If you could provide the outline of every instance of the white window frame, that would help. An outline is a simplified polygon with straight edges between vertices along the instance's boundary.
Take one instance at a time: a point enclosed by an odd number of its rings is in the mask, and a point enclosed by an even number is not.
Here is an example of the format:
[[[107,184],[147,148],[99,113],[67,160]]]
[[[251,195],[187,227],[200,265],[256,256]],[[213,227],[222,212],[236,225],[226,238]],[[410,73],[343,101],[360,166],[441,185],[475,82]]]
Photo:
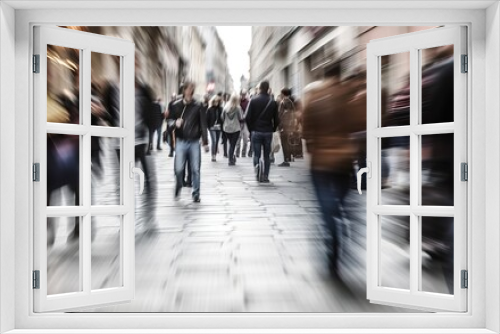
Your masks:
[[[461,288],[460,275],[462,270],[467,270],[467,251],[462,246],[467,243],[466,229],[467,225],[467,183],[460,180],[461,163],[467,163],[467,136],[465,119],[467,114],[467,73],[461,73],[461,55],[467,54],[466,27],[454,26],[439,28],[373,40],[367,46],[367,161],[371,176],[367,181],[367,186],[370,190],[367,195],[367,271],[367,296],[371,302],[392,305],[410,305],[415,308],[434,311],[445,310],[462,312],[467,309],[467,290]],[[454,101],[454,120],[448,123],[426,124],[421,123],[422,113],[422,58],[421,51],[443,45],[453,45]],[[422,228],[421,217],[452,217],[454,250],[453,258],[454,294],[432,293],[422,290],[421,270]],[[422,142],[422,135],[445,134],[452,134],[454,145],[453,160],[454,206],[421,206]],[[382,127],[381,97],[382,73],[381,56],[400,54],[405,52],[409,54],[410,102],[409,125]],[[381,266],[382,216],[399,215],[409,218],[409,284],[407,289],[400,289],[383,286],[382,281],[384,273]],[[387,205],[382,203],[381,170],[382,139],[396,136],[407,136],[410,141],[410,200],[408,205]]]
[[[110,10],[103,15],[102,10],[20,10],[15,12],[15,24],[12,20],[13,10],[5,3],[1,4],[0,30],[1,56],[1,129],[0,133],[1,159],[0,189],[2,214],[0,259],[1,273],[0,280],[2,330],[16,329],[11,333],[37,333],[36,329],[51,328],[66,328],[60,332],[69,333],[71,328],[93,328],[87,332],[98,333],[107,331],[96,329],[137,328],[142,323],[145,328],[171,328],[160,332],[169,333],[180,332],[173,328],[195,328],[191,333],[201,333],[212,327],[213,333],[238,332],[230,329],[259,328],[271,329],[251,331],[263,333],[285,332],[284,327],[289,328],[289,332],[339,333],[348,328],[358,328],[360,333],[410,333],[453,333],[492,333],[500,331],[499,251],[500,231],[497,223],[500,217],[500,176],[497,171],[500,160],[498,129],[499,86],[500,13],[496,2],[488,10],[475,8],[493,3],[459,2],[459,6],[469,6],[473,9],[387,9],[394,5],[386,2],[370,2],[370,9],[363,9],[367,2],[338,2],[337,7],[361,7],[357,9],[333,8],[326,4],[305,1],[299,2],[290,1],[285,4],[271,1],[260,3],[253,1],[254,9],[241,10],[242,2],[225,2],[217,7],[222,9],[192,9],[187,1],[168,4],[177,8],[146,10]],[[464,314],[443,313],[431,314],[176,314],[32,314],[32,292],[30,288],[32,237],[32,203],[27,201],[32,187],[30,179],[32,149],[29,144],[32,140],[31,106],[27,98],[32,95],[30,74],[32,26],[36,24],[105,25],[208,25],[235,24],[241,25],[392,25],[466,24],[469,28],[469,51],[470,61],[468,131],[471,135],[467,146],[471,153],[469,173],[469,234],[471,241],[468,248],[470,277],[468,293],[469,311]],[[15,212],[9,211],[7,198],[12,191],[3,185],[15,186]],[[14,90],[7,85],[15,76],[16,99],[5,94]],[[427,2],[427,6],[451,7],[451,2]],[[15,31],[15,53],[2,47],[14,45],[12,29]],[[5,129],[15,121],[15,133]],[[15,171],[15,182],[5,173]],[[37,6],[50,6],[48,2],[38,1]],[[263,6],[274,6],[272,10],[261,11]],[[15,135],[15,146],[11,148],[12,138],[7,135]],[[492,172],[486,184],[485,172]],[[149,332],[144,328],[135,332]],[[15,291],[10,291],[12,286],[15,281]],[[15,73],[9,66],[15,66]],[[7,79],[3,73],[10,73]],[[488,156],[483,152],[489,149]]]
[[[34,213],[34,269],[40,271],[39,289],[34,290],[34,309],[38,312],[78,309],[95,305],[110,304],[133,301],[135,293],[135,194],[133,174],[135,133],[134,110],[134,70],[135,48],[133,43],[126,40],[56,27],[36,26],[34,30],[34,52],[40,56],[39,73],[33,74],[34,92],[34,161],[40,164],[40,180],[33,185]],[[47,45],[55,45],[79,50],[80,89],[79,124],[55,123],[47,122]],[[48,217],[81,217],[80,223],[81,235],[79,239],[79,271],[80,291],[74,292],[48,295],[47,278],[47,221]],[[74,206],[47,206],[47,134],[66,134],[79,136],[80,146],[79,173],[81,197],[81,204]],[[120,58],[119,83],[120,87],[120,124],[116,128],[91,125],[91,53],[112,55]],[[119,268],[120,286],[104,289],[92,289],[91,284],[92,275],[91,256],[91,216],[118,216],[120,224]],[[120,143],[119,181],[120,201],[118,205],[91,205],[91,163],[90,159],[91,136],[116,138]]]

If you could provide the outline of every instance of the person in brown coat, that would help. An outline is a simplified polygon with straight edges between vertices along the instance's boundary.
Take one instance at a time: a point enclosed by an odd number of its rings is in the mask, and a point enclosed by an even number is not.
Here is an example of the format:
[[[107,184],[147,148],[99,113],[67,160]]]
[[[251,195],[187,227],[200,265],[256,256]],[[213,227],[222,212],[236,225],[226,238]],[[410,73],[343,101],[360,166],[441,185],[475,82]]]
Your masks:
[[[350,137],[352,133],[366,129],[366,93],[360,91],[356,79],[345,82],[340,81],[340,72],[338,68],[334,68],[327,73],[327,77],[323,82],[311,84],[304,90],[303,127],[303,134],[308,152],[311,156],[311,170],[312,180],[319,203],[324,223],[332,239],[328,243],[328,252],[329,268],[333,277],[338,278],[338,266],[341,241],[342,215],[342,209],[345,197],[350,187],[350,175],[357,152],[356,142]]]

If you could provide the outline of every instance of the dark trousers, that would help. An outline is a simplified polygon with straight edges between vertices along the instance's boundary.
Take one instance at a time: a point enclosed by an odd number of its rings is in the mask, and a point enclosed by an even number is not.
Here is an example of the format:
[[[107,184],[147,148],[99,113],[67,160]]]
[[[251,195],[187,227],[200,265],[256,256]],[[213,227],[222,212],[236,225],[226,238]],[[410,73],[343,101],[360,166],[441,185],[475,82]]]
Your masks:
[[[227,133],[226,131],[226,137],[229,142],[229,155],[228,153],[229,162],[235,162],[235,150],[238,139],[239,139],[240,131],[239,131],[232,133]]]
[[[223,150],[223,156],[226,157],[227,157],[227,137],[225,132],[223,131],[221,136],[222,140]]]
[[[145,144],[138,144],[140,145],[135,145],[135,158],[136,166],[138,161],[141,163],[142,169],[145,175],[145,185],[148,186],[149,184],[150,178],[148,166],[146,159],[146,153],[147,145]]]
[[[161,122],[158,126],[154,127],[150,127],[149,132],[149,150],[151,150],[153,146],[153,142],[154,134],[157,133],[157,148],[160,148],[161,146],[161,142],[162,138],[161,133],[162,128],[162,124]]]
[[[312,178],[315,191],[319,203],[323,221],[327,230],[331,237],[331,241],[327,244],[329,261],[330,268],[336,272],[338,268],[339,255],[341,247],[341,240],[343,224],[342,215],[342,209],[345,208],[345,198],[348,192],[350,183],[348,173],[343,174],[339,173],[312,170]]]
[[[264,175],[266,178],[269,176],[270,166],[270,157],[272,137],[273,136],[272,132],[259,132],[253,131],[251,137],[252,145],[254,154],[253,157],[253,162],[254,166],[259,165],[259,161],[261,157],[263,147],[264,153],[263,151],[264,157],[264,167],[265,165]]]

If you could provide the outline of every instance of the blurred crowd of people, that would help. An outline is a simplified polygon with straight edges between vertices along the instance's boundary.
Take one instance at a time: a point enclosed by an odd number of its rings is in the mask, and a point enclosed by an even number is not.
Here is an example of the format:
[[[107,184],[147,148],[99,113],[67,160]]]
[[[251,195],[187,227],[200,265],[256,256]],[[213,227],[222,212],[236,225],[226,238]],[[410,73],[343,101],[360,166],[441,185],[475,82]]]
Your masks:
[[[296,159],[304,158],[303,143],[310,157],[311,176],[324,223],[329,235],[327,246],[330,272],[337,278],[347,210],[345,200],[357,169],[366,166],[366,72],[361,69],[342,79],[339,65],[325,71],[325,78],[305,87],[302,100],[294,96],[290,88],[285,87],[275,96],[267,80],[261,81],[253,94],[243,90],[238,94],[206,94],[201,101],[194,100],[195,84],[186,80],[166,106],[140,78],[141,66],[136,60],[135,107],[135,159],[145,172],[146,192],[150,191],[152,174],[147,157],[155,148],[160,151],[164,142],[169,147],[165,158],[173,156],[175,180],[174,199],[179,199],[182,188],[191,187],[193,202],[201,202],[201,151],[210,152],[212,162],[217,162],[217,157],[222,154],[229,166],[235,166],[239,158],[251,157],[258,183],[270,183],[270,170],[277,152],[282,148],[284,160],[277,167],[290,167]],[[453,77],[450,49],[442,49],[436,61],[423,71],[423,123],[453,122]],[[63,186],[68,186],[74,194],[73,205],[79,205],[79,174],[75,172],[79,165],[79,136],[49,134],[47,140],[48,178],[47,205],[51,205],[51,194]],[[423,139],[423,169],[428,169],[439,186],[434,188],[432,205],[454,205],[448,201],[453,198],[453,176],[452,155],[453,141],[440,136]],[[120,126],[120,96],[118,82],[109,81],[92,87],[92,125]],[[48,122],[70,123],[79,124],[78,69],[74,69],[73,91],[69,95],[53,96],[51,87],[56,84],[52,75],[54,65],[48,65]],[[409,125],[409,86],[405,85],[397,93],[383,99],[382,126]],[[444,245],[447,263],[452,263],[453,254],[452,243],[453,224],[436,224],[426,236],[430,239],[440,239]],[[382,145],[382,176],[385,188],[391,186],[387,180],[392,172],[386,150],[393,148],[409,151],[409,141],[397,137]],[[92,173],[98,176],[102,173],[101,152],[102,138],[92,137],[91,146]],[[111,139],[118,158],[120,154],[119,140]],[[49,244],[53,243],[53,233],[49,222]],[[79,237],[77,223],[72,236]],[[446,274],[449,282],[451,273],[448,265]]]

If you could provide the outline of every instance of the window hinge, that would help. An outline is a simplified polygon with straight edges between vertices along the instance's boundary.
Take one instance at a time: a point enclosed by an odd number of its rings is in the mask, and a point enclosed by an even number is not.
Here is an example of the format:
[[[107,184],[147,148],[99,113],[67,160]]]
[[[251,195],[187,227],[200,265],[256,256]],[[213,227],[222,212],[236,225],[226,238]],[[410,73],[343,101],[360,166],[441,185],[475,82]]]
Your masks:
[[[40,73],[40,55],[36,54],[34,55],[33,56],[33,73]]]
[[[461,288],[463,289],[467,289],[468,287],[468,271],[466,270],[461,270]]]
[[[33,181],[38,182],[40,181],[40,164],[38,163],[34,163],[33,166]]]
[[[32,276],[33,282],[33,286],[32,284],[33,289],[40,289],[40,271],[38,270],[34,270],[33,273],[33,278]]]
[[[461,181],[468,181],[468,164],[466,163],[461,163]]]
[[[461,73],[468,73],[468,55],[461,55]]]

